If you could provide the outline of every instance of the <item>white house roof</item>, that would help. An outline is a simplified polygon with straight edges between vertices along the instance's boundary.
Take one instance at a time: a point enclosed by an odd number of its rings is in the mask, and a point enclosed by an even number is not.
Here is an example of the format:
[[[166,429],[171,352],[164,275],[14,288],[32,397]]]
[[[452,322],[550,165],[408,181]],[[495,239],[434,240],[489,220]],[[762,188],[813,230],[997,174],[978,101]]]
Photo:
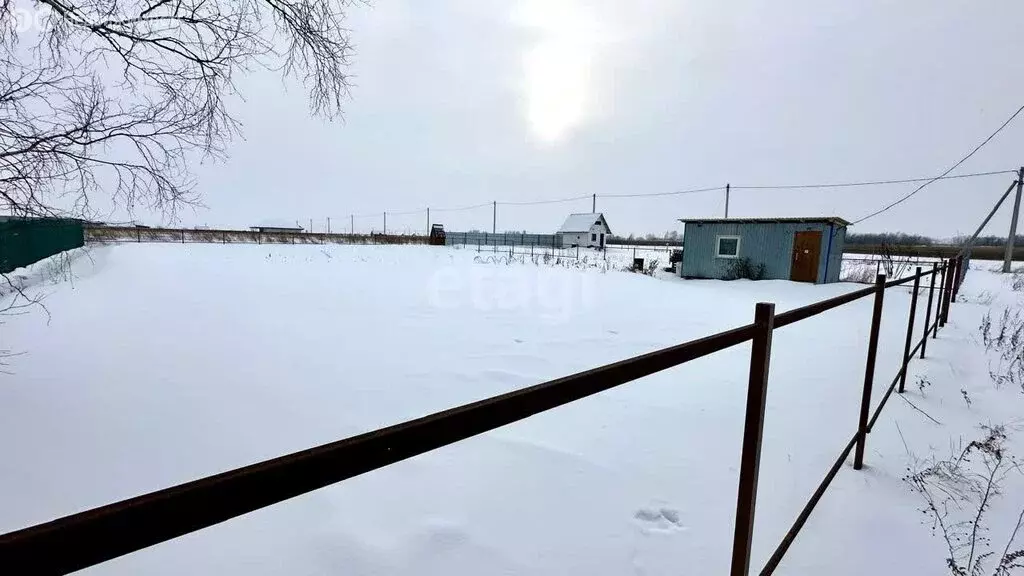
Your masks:
[[[579,214],[570,214],[558,231],[560,233],[576,233],[589,232],[592,226],[599,220],[603,223],[609,234],[611,233],[606,221],[602,213],[581,213]]]

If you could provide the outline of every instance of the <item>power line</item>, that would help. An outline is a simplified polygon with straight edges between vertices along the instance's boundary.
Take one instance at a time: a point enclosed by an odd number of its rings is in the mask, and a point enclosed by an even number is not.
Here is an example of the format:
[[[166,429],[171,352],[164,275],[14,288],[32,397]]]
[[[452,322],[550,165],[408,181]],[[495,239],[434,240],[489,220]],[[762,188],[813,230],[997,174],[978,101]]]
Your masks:
[[[622,194],[598,194],[597,198],[619,198],[642,197],[651,197],[664,196],[679,195],[715,191],[720,191],[725,190],[725,186],[719,186],[717,187],[713,187],[693,189],[678,191],[654,193]]]
[[[922,189],[953,171],[969,159],[996,136],[1022,112],[1024,112],[1024,106],[1021,106],[1001,125],[990,135],[986,138],[966,155],[948,169],[941,175],[926,182],[908,194],[905,195],[881,209],[852,222],[851,225],[855,225],[887,211],[892,208],[902,203],[922,190]]]
[[[948,174],[961,165],[991,140],[1017,116],[1024,110],[1023,105],[1015,114],[966,156],[943,173],[935,177],[829,183],[786,185],[767,185],[731,186],[731,190],[783,190],[840,188],[899,184],[923,182],[918,188],[882,209],[853,222],[855,224],[882,213],[901,203],[935,181],[981,177],[1005,174],[1016,174],[1016,170],[1000,170],[952,175]],[[717,186],[665,192],[626,194],[596,194],[597,198],[626,198],[659,197],[721,191],[725,190],[726,186]],[[555,204],[592,199],[591,194],[566,198],[530,201],[497,201],[497,205],[516,206],[525,206]],[[478,204],[447,208],[430,208],[435,213],[468,211],[493,206],[494,202],[485,202]],[[387,212],[391,215],[398,216],[424,213],[425,209],[398,212]],[[357,219],[381,217],[384,212],[353,215]]]
[[[773,190],[796,189],[833,188],[897,184],[921,182],[931,182],[942,179],[957,179],[1005,174],[1016,174],[1014,170],[1000,170],[994,171],[953,175],[941,175],[936,177],[870,181],[791,185],[744,186],[731,186],[731,190]]]
[[[452,208],[436,208],[432,210],[435,212],[448,212],[465,211],[487,207],[493,206],[491,202],[484,203],[468,206]]]
[[[520,206],[535,205],[559,203],[569,202],[574,201],[587,199],[588,200],[592,198],[589,194],[585,196],[581,196],[569,198],[549,200],[514,202],[497,202],[498,205],[511,205]]]

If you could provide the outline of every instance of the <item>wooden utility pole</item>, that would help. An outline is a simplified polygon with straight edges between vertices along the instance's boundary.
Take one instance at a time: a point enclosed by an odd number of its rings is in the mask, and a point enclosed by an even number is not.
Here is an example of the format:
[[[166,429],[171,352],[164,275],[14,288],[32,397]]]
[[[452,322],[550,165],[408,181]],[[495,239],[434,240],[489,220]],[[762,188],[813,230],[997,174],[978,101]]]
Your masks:
[[[330,234],[331,232],[330,217],[327,217],[327,233]]]
[[[386,210],[383,214],[383,234],[385,234],[385,236],[387,232],[386,225],[386,216],[387,218]]]
[[[730,191],[731,187],[729,183],[727,183],[725,193],[725,218],[728,219],[729,215],[729,209]]]
[[[492,234],[496,234],[496,201],[494,201],[493,204],[492,226]]]
[[[596,194],[593,194],[592,197],[592,213],[596,213]]]
[[[431,226],[430,219],[430,210],[428,206],[426,209],[426,231],[427,235],[429,235]]]
[[[1018,173],[1018,179],[1016,183],[1016,194],[1011,220],[1009,233],[1006,244],[1002,273],[1009,273],[1011,270],[1011,264],[1013,255],[1017,225],[1022,193],[1022,187],[1024,187],[1024,167],[1021,167]]]
[[[354,215],[350,214],[350,234],[354,234]]]

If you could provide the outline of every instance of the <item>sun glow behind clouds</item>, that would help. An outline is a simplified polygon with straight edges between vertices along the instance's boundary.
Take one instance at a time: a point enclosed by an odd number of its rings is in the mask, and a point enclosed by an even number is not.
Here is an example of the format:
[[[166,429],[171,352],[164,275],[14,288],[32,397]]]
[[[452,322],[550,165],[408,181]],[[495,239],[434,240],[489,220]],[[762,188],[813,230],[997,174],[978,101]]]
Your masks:
[[[593,62],[600,35],[592,14],[575,0],[527,0],[516,14],[516,20],[536,35],[535,40],[525,51],[523,60],[526,121],[532,134],[543,143],[553,144],[562,140],[574,129],[582,125],[594,112],[593,86],[591,80]]]

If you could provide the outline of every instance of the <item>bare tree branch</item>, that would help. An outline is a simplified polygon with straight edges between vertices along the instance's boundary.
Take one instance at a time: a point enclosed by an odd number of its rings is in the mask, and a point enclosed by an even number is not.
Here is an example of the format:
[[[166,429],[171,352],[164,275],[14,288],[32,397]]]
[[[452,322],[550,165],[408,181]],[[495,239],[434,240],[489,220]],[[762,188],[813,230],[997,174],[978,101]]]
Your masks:
[[[92,200],[99,195],[131,213],[141,205],[173,217],[179,208],[198,202],[189,163],[202,158],[223,158],[227,143],[240,132],[240,123],[229,113],[226,98],[238,94],[234,75],[257,67],[272,68],[301,81],[308,88],[311,111],[329,119],[338,116],[349,89],[348,67],[354,50],[342,22],[351,0],[36,0],[36,7],[47,12],[39,20],[43,29],[23,31],[17,27],[14,0],[0,0],[0,64],[7,72],[0,80],[0,211],[20,215],[91,216]]]

